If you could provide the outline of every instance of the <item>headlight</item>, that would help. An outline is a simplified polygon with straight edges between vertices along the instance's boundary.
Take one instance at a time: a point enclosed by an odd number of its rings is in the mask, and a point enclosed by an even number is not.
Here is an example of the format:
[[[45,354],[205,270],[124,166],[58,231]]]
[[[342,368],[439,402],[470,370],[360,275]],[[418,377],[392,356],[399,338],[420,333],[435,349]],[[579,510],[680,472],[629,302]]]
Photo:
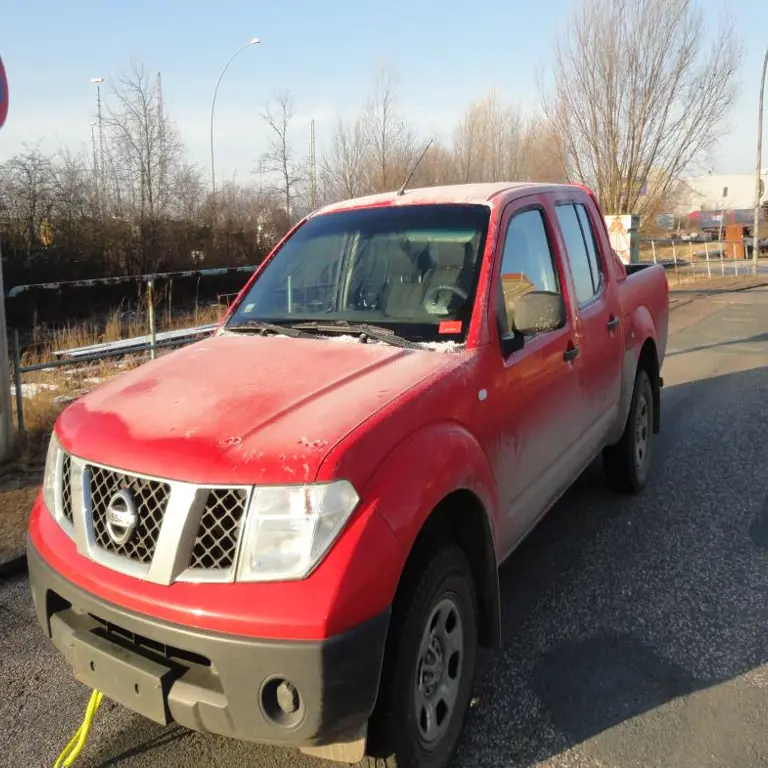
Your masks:
[[[55,516],[56,483],[57,467],[60,448],[59,442],[54,431],[51,437],[48,448],[45,466],[43,482],[43,494],[44,502],[50,513]]]
[[[321,560],[340,533],[359,501],[358,494],[348,481],[336,481],[331,483],[288,487],[255,487],[247,514],[241,547],[237,578],[241,581],[268,581],[301,579],[308,575]]]

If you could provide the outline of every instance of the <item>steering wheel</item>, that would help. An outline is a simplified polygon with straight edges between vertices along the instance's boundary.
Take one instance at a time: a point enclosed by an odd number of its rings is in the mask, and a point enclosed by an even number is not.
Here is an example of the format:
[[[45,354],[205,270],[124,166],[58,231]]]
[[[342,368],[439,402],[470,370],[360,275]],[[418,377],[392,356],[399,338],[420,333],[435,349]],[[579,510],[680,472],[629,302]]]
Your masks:
[[[437,300],[438,296],[443,292],[448,292],[459,297],[465,302],[468,298],[468,293],[461,288],[455,285],[439,285],[429,290],[423,300],[423,306],[432,314],[449,314],[446,304],[438,305]]]

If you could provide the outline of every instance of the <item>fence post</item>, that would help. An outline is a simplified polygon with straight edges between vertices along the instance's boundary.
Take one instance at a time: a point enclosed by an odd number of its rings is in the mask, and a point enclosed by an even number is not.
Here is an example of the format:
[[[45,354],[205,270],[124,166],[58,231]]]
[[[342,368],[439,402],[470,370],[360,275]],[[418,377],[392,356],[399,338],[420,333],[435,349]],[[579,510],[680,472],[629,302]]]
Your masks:
[[[676,247],[674,239],[672,241],[672,250],[674,266],[675,275],[677,280],[679,286],[680,280],[676,251]]]
[[[156,331],[154,305],[154,282],[153,278],[149,278],[147,285],[147,297],[150,333],[150,356],[153,361],[156,357]]]
[[[21,373],[20,347],[18,330],[14,328],[13,343],[13,371],[16,395],[18,434],[19,443],[23,444],[26,439],[23,409],[23,395]]]
[[[2,254],[0,254],[0,461],[4,461],[12,457],[14,449],[11,390],[11,377],[8,368],[8,340],[6,328],[5,301],[5,291],[3,281]]]
[[[199,295],[200,275],[198,275],[196,286],[195,300],[194,323],[196,327],[199,323],[198,317],[199,303]]]
[[[708,247],[708,242],[706,241],[704,242],[705,248],[705,254],[707,265],[708,278],[711,279],[712,277],[711,271],[710,254]]]
[[[690,260],[692,271],[693,278],[695,279],[696,273],[696,267],[695,265],[696,261],[693,246],[693,242],[689,240],[689,248]]]
[[[653,263],[657,263],[656,251],[655,246],[655,240],[651,240],[652,251],[653,257]]]
[[[720,245],[720,249],[721,271],[723,278],[725,275],[724,257],[726,248],[726,242],[721,240]]]

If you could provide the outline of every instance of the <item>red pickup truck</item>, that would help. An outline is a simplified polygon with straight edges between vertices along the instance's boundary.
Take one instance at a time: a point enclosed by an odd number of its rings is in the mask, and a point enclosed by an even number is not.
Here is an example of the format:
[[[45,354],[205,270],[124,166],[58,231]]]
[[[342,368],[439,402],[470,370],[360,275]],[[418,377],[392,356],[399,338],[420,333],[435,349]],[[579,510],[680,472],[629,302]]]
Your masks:
[[[602,454],[608,481],[620,491],[638,492],[646,485],[660,419],[660,371],[667,343],[668,287],[662,266],[625,267],[615,255],[594,196],[582,186],[513,183],[452,186],[386,194],[331,205],[307,217],[282,240],[249,282],[213,336],[125,373],[69,406],[59,417],[50,444],[43,487],[32,512],[28,540],[30,582],[39,623],[72,666],[78,679],[151,719],[246,740],[299,747],[305,752],[344,761],[386,758],[400,766],[445,766],[452,758],[470,700],[477,650],[501,643],[498,567],[589,464]]]

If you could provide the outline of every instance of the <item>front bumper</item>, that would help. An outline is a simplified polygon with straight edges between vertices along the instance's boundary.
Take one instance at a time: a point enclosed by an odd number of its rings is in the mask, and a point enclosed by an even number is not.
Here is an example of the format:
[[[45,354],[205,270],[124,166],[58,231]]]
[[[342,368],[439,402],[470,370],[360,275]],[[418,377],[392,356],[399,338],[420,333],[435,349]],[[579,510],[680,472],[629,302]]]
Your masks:
[[[389,619],[388,611],[345,633],[322,641],[291,641],[259,640],[191,629],[139,615],[103,601],[68,582],[47,565],[29,540],[27,546],[30,581],[38,621],[73,668],[77,679],[127,707],[163,725],[173,721],[191,729],[250,741],[304,747],[321,746],[351,740],[364,726],[375,706]]]

